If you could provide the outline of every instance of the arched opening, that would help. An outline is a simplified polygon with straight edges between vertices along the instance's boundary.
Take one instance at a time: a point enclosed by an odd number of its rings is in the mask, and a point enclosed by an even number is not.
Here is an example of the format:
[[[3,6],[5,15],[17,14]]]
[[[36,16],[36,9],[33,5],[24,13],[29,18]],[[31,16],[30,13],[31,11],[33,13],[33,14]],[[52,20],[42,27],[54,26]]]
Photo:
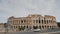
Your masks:
[[[41,29],[41,26],[39,26],[39,29]]]
[[[44,26],[41,27],[44,29]]]
[[[39,27],[37,26],[33,26],[33,29],[37,29]]]

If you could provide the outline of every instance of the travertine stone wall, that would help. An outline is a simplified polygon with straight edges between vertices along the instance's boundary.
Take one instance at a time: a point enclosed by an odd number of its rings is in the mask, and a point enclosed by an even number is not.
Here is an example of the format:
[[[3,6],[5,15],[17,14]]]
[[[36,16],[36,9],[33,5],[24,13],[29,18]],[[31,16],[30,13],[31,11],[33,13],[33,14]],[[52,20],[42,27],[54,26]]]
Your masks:
[[[10,17],[9,16],[7,23],[8,21],[8,26],[10,29],[11,30],[15,31],[19,31],[19,28],[24,27],[25,28],[24,31],[27,29],[37,29],[35,28],[44,29],[48,29],[57,28],[56,18],[53,16],[46,15],[43,17],[42,15],[36,14],[31,14],[33,15],[29,15],[26,17],[15,18],[14,16]],[[22,31],[22,30],[21,29],[21,31]]]

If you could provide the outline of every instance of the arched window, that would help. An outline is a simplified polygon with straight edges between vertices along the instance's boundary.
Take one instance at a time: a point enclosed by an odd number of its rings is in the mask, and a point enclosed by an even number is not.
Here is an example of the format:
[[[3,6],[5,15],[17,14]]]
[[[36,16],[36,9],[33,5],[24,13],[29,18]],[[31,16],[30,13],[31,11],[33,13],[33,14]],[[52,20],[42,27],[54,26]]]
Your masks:
[[[46,29],[46,24],[45,27]]]
[[[44,29],[44,26],[41,27]]]
[[[50,24],[50,19],[49,22]]]
[[[27,20],[24,20],[24,24],[26,21]]]
[[[40,19],[39,22],[40,24]]]
[[[23,23],[23,20],[21,20],[21,23]]]
[[[36,20],[36,23],[38,23],[38,20]]]
[[[51,26],[50,27],[51,29]]]
[[[41,26],[38,27],[41,29]]]
[[[42,19],[42,23],[43,25],[43,21]]]
[[[47,23],[48,25],[48,21],[47,19]]]
[[[45,25],[46,24],[46,20],[44,20]]]
[[[46,27],[49,28],[49,26]]]
[[[35,23],[35,20],[33,20],[33,23]]]
[[[37,29],[39,27],[37,26],[33,26],[33,29]]]

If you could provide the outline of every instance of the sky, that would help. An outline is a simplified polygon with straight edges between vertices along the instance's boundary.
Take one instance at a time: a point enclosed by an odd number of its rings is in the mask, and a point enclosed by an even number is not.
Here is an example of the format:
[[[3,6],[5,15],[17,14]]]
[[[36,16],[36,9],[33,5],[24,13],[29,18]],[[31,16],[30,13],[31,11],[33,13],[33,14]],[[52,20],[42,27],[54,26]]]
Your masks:
[[[29,14],[34,14],[47,15],[51,15],[56,17],[57,21],[59,21],[60,23],[60,0],[0,0],[0,22],[3,23],[7,22],[7,19],[12,16],[19,17],[23,17],[28,15]]]

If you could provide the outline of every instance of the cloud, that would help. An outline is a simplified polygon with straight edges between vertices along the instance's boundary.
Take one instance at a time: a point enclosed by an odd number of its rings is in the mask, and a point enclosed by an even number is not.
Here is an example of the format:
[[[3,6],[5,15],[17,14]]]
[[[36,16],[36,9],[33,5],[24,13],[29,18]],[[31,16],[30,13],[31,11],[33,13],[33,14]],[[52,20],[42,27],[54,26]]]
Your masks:
[[[3,21],[6,22],[6,19],[11,16],[15,16],[15,17],[27,16],[28,14],[35,14],[36,13],[36,14],[42,14],[42,15],[46,15],[47,13],[48,15],[53,15],[59,17],[59,16],[57,16],[58,14],[57,10],[60,11],[59,9],[60,9],[58,5],[58,3],[57,3],[58,1],[56,2],[56,0],[0,0],[0,14],[2,15],[0,16],[1,18],[0,21],[1,21],[2,17],[4,17],[5,19],[2,20]],[[53,14],[53,13],[55,13]],[[60,4],[59,4],[60,5]],[[58,7],[57,6],[58,6]],[[58,8],[58,9],[57,9]],[[56,9],[57,9],[57,10]],[[55,11],[55,12],[54,12]],[[57,13],[57,14],[56,14]]]

